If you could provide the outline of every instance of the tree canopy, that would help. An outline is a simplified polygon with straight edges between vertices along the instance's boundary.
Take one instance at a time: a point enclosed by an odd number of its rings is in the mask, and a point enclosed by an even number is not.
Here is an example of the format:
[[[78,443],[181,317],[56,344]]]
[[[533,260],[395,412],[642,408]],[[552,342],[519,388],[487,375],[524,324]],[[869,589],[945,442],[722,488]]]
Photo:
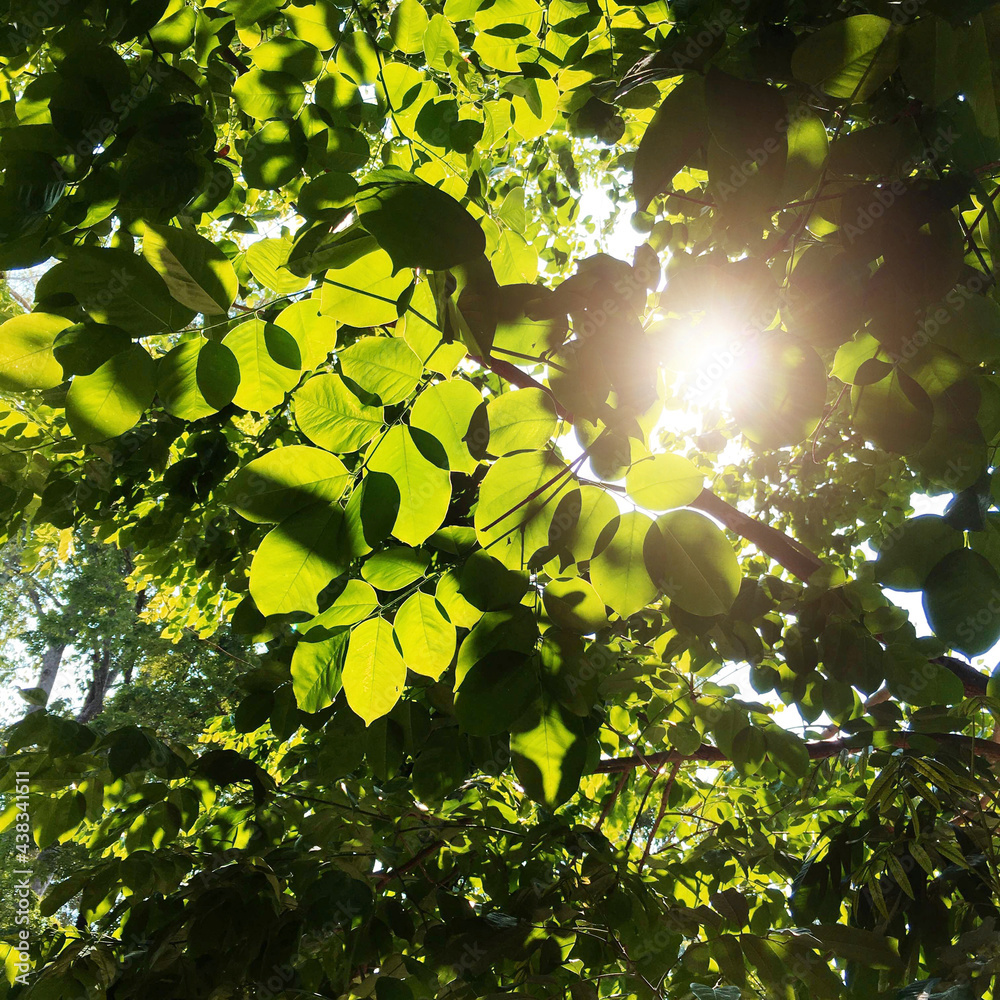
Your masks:
[[[30,602],[11,625],[40,669],[0,760],[4,869],[17,889],[3,916],[4,995],[29,1000],[299,997],[474,1000],[996,999],[1000,994],[998,791],[1000,680],[976,662],[1000,641],[1000,492],[992,470],[1000,436],[1000,216],[1000,7],[984,0],[658,0],[626,6],[611,0],[220,0],[12,0],[0,32],[0,269],[0,524],[5,545],[2,605],[17,592]],[[175,700],[151,682],[144,700],[114,686],[169,654],[196,663]],[[68,647],[94,664],[81,706],[51,700],[53,674]],[[37,849],[62,858],[57,880],[41,880]]]

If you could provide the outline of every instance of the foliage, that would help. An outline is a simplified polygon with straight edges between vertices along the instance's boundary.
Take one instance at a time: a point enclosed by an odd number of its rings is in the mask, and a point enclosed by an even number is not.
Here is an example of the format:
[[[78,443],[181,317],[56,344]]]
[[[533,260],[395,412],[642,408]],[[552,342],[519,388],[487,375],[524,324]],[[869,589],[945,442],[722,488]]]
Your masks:
[[[174,720],[119,716],[107,727],[36,710],[8,730],[2,790],[28,771],[34,845],[73,844],[74,870],[40,901],[59,929],[29,942],[30,971],[5,949],[11,997],[296,996],[615,998],[993,997],[997,994],[996,681],[950,654],[981,655],[1000,637],[1000,562],[991,468],[1000,430],[997,183],[1000,123],[995,87],[1000,16],[994,3],[594,2],[519,0],[363,3],[22,0],[2,31],[0,266],[12,272],[54,260],[36,284],[34,308],[0,326],[0,504],[8,539],[71,528],[130,561],[129,592],[149,595],[141,616],[174,642],[237,635],[260,656],[231,671],[244,696],[185,743]],[[630,217],[640,243],[628,262],[593,249],[601,227],[580,205],[595,188]],[[888,588],[921,592],[933,635],[921,637]],[[910,517],[912,493],[954,494],[945,516]],[[781,705],[806,720],[800,737]],[[121,634],[96,619],[95,638]]]

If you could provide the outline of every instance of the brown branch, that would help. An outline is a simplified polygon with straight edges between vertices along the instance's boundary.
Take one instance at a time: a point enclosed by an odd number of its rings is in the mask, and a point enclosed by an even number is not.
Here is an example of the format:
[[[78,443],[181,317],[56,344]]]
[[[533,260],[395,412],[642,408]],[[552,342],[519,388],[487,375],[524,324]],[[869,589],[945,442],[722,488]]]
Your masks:
[[[240,61],[236,55],[228,45],[221,45],[217,48],[223,59],[236,70],[238,77],[248,72],[248,67]]]
[[[712,516],[736,534],[751,542],[759,549],[794,575],[806,581],[815,573],[824,568],[823,562],[802,544],[774,528],[760,522],[732,506],[706,488],[690,505]]]
[[[953,673],[962,681],[965,695],[971,697],[986,695],[988,677],[969,664],[949,656],[942,656],[930,660],[934,663],[943,666]]]
[[[601,760],[591,773],[616,773],[633,769],[650,763],[659,766],[669,763],[682,763],[691,761],[728,763],[732,760],[716,747],[703,743],[693,754],[682,754],[677,751],[666,751],[639,756]],[[1000,745],[990,741],[954,734],[925,733],[915,734],[901,732],[892,735],[892,745],[903,748],[909,747],[909,736],[914,735],[932,739],[944,748],[959,752],[978,753],[992,760],[1000,760]],[[805,744],[810,760],[821,760],[836,756],[843,752],[858,753],[866,748],[851,738],[814,742]]]
[[[651,829],[638,868],[638,873],[641,874],[651,849],[652,844],[661,822],[666,809],[668,797],[673,786],[680,766],[680,761],[675,761],[663,791],[658,812]]]
[[[555,397],[551,390],[537,381],[530,375],[511,363],[491,356],[485,357],[470,355],[470,360],[493,372],[511,384],[523,388],[536,388],[548,394],[552,400],[557,413],[562,418],[572,422],[572,416]]]
[[[623,770],[620,778],[614,790],[607,800],[603,808],[600,816],[594,828],[595,832],[599,832],[601,827],[606,819],[618,798],[628,778],[628,772]]]
[[[7,290],[11,297],[29,313],[32,311],[32,305],[14,289],[7,283]]]
[[[419,851],[413,858],[401,865],[382,874],[376,884],[377,889],[382,889],[394,878],[404,874],[421,864],[426,858],[445,845],[445,840],[435,840]]]

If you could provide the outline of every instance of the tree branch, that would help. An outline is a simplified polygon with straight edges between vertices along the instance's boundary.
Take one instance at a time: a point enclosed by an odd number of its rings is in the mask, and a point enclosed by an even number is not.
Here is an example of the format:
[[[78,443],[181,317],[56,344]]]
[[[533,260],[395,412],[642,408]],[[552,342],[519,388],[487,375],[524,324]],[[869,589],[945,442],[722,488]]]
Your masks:
[[[930,660],[934,663],[943,666],[954,674],[962,681],[965,695],[971,697],[986,695],[988,678],[974,667],[962,661],[949,656],[942,656]]]
[[[404,874],[416,867],[429,856],[446,844],[444,840],[435,840],[419,851],[415,856],[405,863],[382,874],[376,884],[378,889],[384,888],[393,878]]]
[[[729,504],[706,488],[690,505],[705,512],[721,522],[731,531],[750,542],[794,575],[803,580],[807,580],[815,573],[824,568],[824,563],[808,549],[789,536],[768,525],[758,521]]]

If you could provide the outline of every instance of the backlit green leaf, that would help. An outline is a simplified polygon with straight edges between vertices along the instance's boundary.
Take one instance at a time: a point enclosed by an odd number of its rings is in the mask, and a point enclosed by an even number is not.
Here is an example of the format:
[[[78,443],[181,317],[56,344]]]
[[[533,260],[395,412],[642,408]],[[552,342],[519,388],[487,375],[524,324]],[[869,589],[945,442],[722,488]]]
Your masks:
[[[354,628],[351,633],[342,676],[344,692],[350,706],[365,722],[366,726],[389,712],[398,700],[405,680],[406,668],[394,641],[392,626],[381,617],[363,622]]]
[[[529,796],[534,800],[551,808],[555,808],[570,798],[578,789],[586,757],[586,743],[582,730],[582,721],[561,706],[550,703],[539,711],[530,713],[521,721],[525,728],[511,734],[511,751],[515,771]]]
[[[216,412],[233,401],[240,384],[240,373],[238,360],[229,347],[220,342],[198,338],[180,343],[156,362],[156,392],[165,410],[173,416],[186,420],[196,420]]]
[[[343,374],[368,392],[379,397],[384,406],[402,401],[413,391],[423,370],[419,359],[401,338],[365,337],[338,354]]]
[[[545,609],[551,619],[562,628],[579,633],[593,633],[608,623],[604,604],[593,587],[581,578],[554,579],[545,589],[543,597]]]
[[[291,663],[291,672],[294,695],[299,708],[306,712],[318,712],[332,704],[342,685],[342,676],[348,643],[349,631],[345,629],[330,638],[318,642],[300,641],[296,644]]]
[[[292,395],[295,422],[304,435],[312,442],[331,451],[344,452],[356,451],[374,436],[383,425],[383,412],[381,408],[368,405],[362,402],[338,374],[329,373],[313,376]]]
[[[514,452],[542,448],[550,440],[556,429],[557,417],[551,395],[539,389],[527,388],[512,392],[507,392],[490,401],[486,409],[489,434],[488,448],[491,454],[501,456]]]
[[[701,493],[705,476],[687,459],[677,455],[659,454],[635,463],[630,467],[626,477],[626,489],[629,496],[638,505],[651,511],[664,511],[689,504]]]
[[[448,472],[431,463],[421,452],[408,428],[398,425],[390,428],[381,439],[374,444],[368,456],[368,467],[371,471],[384,473],[397,483],[400,496],[399,507],[392,530],[393,536],[410,545],[417,545],[424,541],[443,523],[451,496],[451,485]]]
[[[807,37],[796,48],[792,56],[792,71],[799,80],[819,88],[825,93],[841,99],[867,100],[886,80],[896,68],[898,57],[898,38],[891,34],[892,25],[888,19],[870,14],[860,14],[835,21]]]
[[[161,276],[175,299],[187,307],[207,315],[226,314],[235,299],[239,284],[231,263],[216,246],[196,233],[169,226],[157,226],[146,222],[143,238],[143,256]]]
[[[412,279],[411,274],[404,269],[395,274],[392,260],[384,250],[378,249],[341,268],[327,271],[324,277],[321,295],[322,311],[343,323],[358,327],[376,326],[392,322],[397,318],[397,300]]]
[[[315,616],[318,610],[317,597],[322,589],[347,568],[349,558],[343,551],[340,536],[340,528],[344,515],[339,505],[318,501],[294,513],[266,535],[254,555],[250,570],[250,593],[260,612],[265,616],[298,612]]]
[[[53,355],[53,344],[57,335],[72,324],[64,317],[39,313],[28,313],[8,320],[0,326],[0,387],[8,391],[21,392],[33,389],[46,389],[59,385],[63,379],[63,368]]]
[[[227,501],[231,507],[248,520],[259,523],[278,522],[301,508],[322,501],[333,503],[342,496],[353,477],[337,457],[321,449],[297,445],[275,449],[245,465],[230,482],[226,491]]]
[[[732,607],[740,588],[741,574],[736,554],[723,532],[707,517],[694,511],[679,510],[662,515],[656,520],[665,546],[660,561],[649,568],[659,588],[674,604],[693,614],[705,616],[724,614]]]
[[[426,432],[436,439],[444,450],[450,469],[456,472],[471,473],[479,463],[470,452],[469,444],[479,442],[465,439],[476,432],[471,425],[473,415],[484,402],[481,393],[470,383],[461,379],[451,379],[427,386],[418,396],[410,412],[410,426]]]
[[[447,618],[443,608],[433,596],[419,592],[412,595],[401,605],[394,618],[393,627],[406,667],[414,671],[438,679],[453,659],[456,646],[456,628]]]
[[[611,536],[590,562],[591,581],[602,601],[624,618],[633,614],[653,601],[657,595],[657,586],[647,569],[650,547],[659,541],[655,536],[656,527],[651,518],[640,512],[634,511],[621,514]]]
[[[153,360],[143,347],[136,345],[115,355],[90,375],[76,376],[73,380],[66,398],[66,413],[70,428],[80,443],[91,443],[119,436],[134,426],[154,397],[156,368]]]
[[[295,341],[287,332],[272,324],[255,319],[242,324],[225,336],[223,343],[235,356],[239,367],[240,381],[232,402],[243,409],[263,414],[283,400],[285,395],[299,382],[301,361],[300,351]]]

